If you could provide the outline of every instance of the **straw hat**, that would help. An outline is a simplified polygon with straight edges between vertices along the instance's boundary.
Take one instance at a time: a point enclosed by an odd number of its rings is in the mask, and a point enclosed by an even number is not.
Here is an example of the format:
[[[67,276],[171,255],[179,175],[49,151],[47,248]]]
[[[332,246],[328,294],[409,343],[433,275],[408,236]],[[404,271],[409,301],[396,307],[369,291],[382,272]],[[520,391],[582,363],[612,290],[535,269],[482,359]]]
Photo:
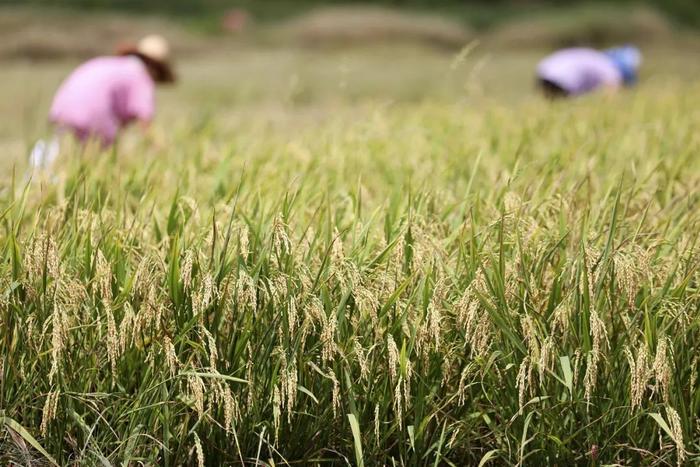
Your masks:
[[[152,34],[144,37],[135,44],[129,44],[121,47],[117,50],[119,55],[135,55],[142,59],[149,68],[153,75],[155,81],[163,83],[167,83],[175,81],[175,77],[170,62],[170,48],[166,39],[161,36],[156,34]]]

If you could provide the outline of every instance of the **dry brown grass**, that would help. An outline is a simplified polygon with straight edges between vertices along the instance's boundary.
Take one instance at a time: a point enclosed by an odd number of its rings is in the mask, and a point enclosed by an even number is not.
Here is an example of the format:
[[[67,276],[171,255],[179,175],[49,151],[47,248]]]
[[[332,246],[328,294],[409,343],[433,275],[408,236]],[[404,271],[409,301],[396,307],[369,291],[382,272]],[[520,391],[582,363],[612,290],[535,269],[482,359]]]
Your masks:
[[[37,10],[18,8],[3,8],[0,14],[0,59],[23,58],[36,59],[83,58],[111,52],[121,42],[134,41],[146,34],[156,32],[168,37],[178,54],[185,55],[200,51],[204,48],[204,40],[173,23],[163,19],[148,17],[136,18],[132,16],[69,13],[60,11],[41,12]]]
[[[558,14],[550,12],[545,14],[528,16],[508,21],[487,34],[488,41],[495,45],[508,48],[559,47],[580,44],[589,44],[606,46],[612,43],[631,42],[642,44],[650,44],[669,41],[673,35],[673,27],[663,15],[652,9],[641,7],[604,7],[598,6],[594,8],[586,7],[563,11]]]
[[[440,47],[455,48],[461,47],[473,37],[473,33],[463,24],[440,16],[418,13],[411,13],[379,7],[367,6],[345,6],[320,8],[290,21],[281,27],[281,35],[305,45],[341,45],[392,41],[397,42],[416,42]]]

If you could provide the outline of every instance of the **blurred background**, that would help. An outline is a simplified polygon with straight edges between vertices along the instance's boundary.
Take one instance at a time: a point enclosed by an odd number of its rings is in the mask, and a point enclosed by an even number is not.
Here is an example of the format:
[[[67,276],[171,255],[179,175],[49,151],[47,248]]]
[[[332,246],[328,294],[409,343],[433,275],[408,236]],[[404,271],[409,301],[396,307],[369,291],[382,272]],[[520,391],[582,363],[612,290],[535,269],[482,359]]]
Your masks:
[[[25,156],[30,144],[47,131],[46,114],[52,94],[69,71],[87,57],[111,53],[118,44],[156,31],[171,40],[180,83],[159,93],[159,123],[169,129],[195,124],[205,127],[211,120],[234,129],[242,121],[253,119],[289,131],[341,113],[362,115],[369,107],[407,103],[458,102],[472,109],[485,103],[507,105],[530,99],[541,99],[534,89],[534,69],[539,59],[557,48],[573,45],[604,47],[633,42],[643,50],[645,60],[638,89],[680,88],[679,83],[697,82],[700,77],[700,0],[593,1],[463,0],[324,1],[320,0],[123,0],[24,0],[20,2],[0,1],[0,133],[0,147],[7,160]]]

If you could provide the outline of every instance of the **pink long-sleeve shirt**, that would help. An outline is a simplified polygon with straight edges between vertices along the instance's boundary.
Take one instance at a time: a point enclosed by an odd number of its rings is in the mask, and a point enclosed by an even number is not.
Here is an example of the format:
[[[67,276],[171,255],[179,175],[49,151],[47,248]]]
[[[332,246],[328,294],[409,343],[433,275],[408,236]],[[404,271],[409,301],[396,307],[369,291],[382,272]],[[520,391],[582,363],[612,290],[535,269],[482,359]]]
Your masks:
[[[142,61],[135,56],[110,56],[94,58],[81,65],[71,73],[61,85],[54,97],[50,112],[50,121],[59,127],[70,130],[81,140],[96,138],[106,145],[112,144],[121,128],[136,120],[148,122],[153,118],[154,109],[155,84]]]
[[[544,79],[557,85],[571,95],[580,95],[605,86],[619,86],[622,82],[622,74],[611,59],[604,53],[593,49],[585,48],[571,48],[561,50],[550,55],[540,62],[537,68],[537,75],[540,79]]]

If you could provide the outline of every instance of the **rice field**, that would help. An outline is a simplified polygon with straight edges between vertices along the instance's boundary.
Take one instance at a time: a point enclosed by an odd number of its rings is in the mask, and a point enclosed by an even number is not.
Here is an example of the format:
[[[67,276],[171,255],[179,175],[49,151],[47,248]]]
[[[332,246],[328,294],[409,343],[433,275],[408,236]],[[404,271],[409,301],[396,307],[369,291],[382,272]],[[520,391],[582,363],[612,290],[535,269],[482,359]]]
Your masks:
[[[293,100],[285,109],[216,114],[217,95],[186,87],[165,92],[163,110],[149,139],[130,133],[114,150],[79,149],[66,140],[54,176],[25,181],[20,149],[0,183],[0,462],[24,465],[586,465],[680,465],[700,462],[700,390],[697,383],[700,334],[700,193],[700,87],[697,82],[656,79],[631,92],[551,103],[538,99],[443,98],[449,91],[422,99],[350,97],[340,101]],[[27,142],[40,131],[15,122]],[[185,106],[201,98],[205,111]],[[223,99],[240,105],[246,96]]]

